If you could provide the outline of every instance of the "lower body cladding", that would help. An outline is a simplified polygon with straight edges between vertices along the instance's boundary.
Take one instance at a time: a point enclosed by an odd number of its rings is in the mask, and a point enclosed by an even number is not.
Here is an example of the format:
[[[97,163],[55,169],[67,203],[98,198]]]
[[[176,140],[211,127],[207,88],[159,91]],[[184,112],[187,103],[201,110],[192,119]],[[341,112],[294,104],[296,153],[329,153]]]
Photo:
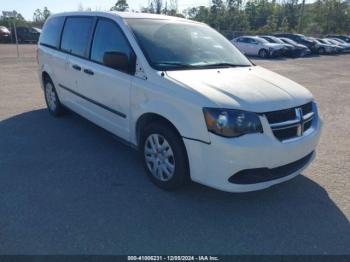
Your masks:
[[[292,179],[307,167],[315,157],[315,149],[319,140],[322,121],[319,119],[313,123],[313,131],[306,135],[287,142],[281,142],[275,138],[271,130],[268,126],[264,127],[264,133],[244,135],[236,138],[227,138],[218,136],[210,133],[210,144],[188,139],[184,139],[185,144],[189,158],[191,177],[193,181],[221,190],[229,192],[246,192],[264,189],[276,184]]]

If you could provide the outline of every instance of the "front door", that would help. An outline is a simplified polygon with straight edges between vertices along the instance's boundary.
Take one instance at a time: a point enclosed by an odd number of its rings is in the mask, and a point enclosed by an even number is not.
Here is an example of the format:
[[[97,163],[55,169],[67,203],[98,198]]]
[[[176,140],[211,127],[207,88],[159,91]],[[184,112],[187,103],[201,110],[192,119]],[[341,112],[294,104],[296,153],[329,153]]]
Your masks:
[[[82,76],[78,83],[78,92],[83,95],[86,99],[81,101],[82,105],[91,110],[92,118],[91,120],[102,126],[125,140],[129,140],[130,130],[129,126],[130,112],[130,93],[131,83],[133,76],[128,72],[120,70],[114,68],[106,62],[106,53],[116,52],[126,54],[130,61],[133,56],[133,51],[124,35],[116,22],[105,18],[99,18],[97,22],[93,39],[91,44],[90,61],[86,60],[82,66]]]

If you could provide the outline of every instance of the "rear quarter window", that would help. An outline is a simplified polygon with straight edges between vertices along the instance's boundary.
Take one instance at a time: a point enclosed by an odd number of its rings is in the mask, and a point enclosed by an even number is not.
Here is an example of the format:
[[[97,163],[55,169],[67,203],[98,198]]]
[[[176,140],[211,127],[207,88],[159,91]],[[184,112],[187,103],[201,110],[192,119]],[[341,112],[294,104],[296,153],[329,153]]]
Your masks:
[[[60,35],[61,33],[64,22],[65,17],[55,17],[50,19],[46,22],[41,35],[40,39],[40,43],[48,46],[58,48],[59,46]]]

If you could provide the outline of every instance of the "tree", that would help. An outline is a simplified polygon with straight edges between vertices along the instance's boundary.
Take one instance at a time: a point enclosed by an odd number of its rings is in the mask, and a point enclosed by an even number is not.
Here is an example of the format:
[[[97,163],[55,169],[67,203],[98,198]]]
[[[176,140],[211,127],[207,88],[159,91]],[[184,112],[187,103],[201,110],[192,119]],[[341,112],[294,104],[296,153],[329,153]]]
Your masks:
[[[46,7],[44,7],[43,10],[39,9],[36,9],[33,15],[33,21],[35,24],[35,26],[42,26],[47,19],[51,14],[51,11]]]
[[[223,30],[227,29],[226,26],[227,25],[225,22],[225,14],[226,10],[225,5],[224,5],[222,0],[212,0],[212,3],[210,7],[209,20],[209,25],[214,28],[218,30]]]
[[[82,3],[80,2],[78,5],[77,11],[81,12],[84,11],[84,8]]]
[[[298,0],[287,0],[287,1],[284,7],[284,15],[288,20],[290,30],[291,29],[295,29],[299,22],[298,19],[299,15],[299,11]]]
[[[270,15],[267,20],[267,24],[266,25],[268,29],[269,32],[272,33],[276,31],[277,31],[277,21],[275,15]]]
[[[287,17],[284,17],[282,21],[281,25],[279,29],[281,32],[288,32],[289,30],[289,23]]]
[[[42,13],[44,21],[46,21],[49,16],[51,15],[51,11],[46,7],[45,6]]]
[[[128,11],[129,7],[129,6],[126,0],[118,0],[116,4],[109,10],[114,11]]]
[[[35,22],[39,22],[43,21],[43,15],[40,9],[36,9],[33,15],[33,21]]]
[[[234,35],[247,34],[255,34],[260,32],[271,33],[278,30],[288,32],[304,32],[309,34],[330,33],[349,33],[350,29],[350,0],[317,0],[313,3],[305,0],[284,0],[280,1],[274,0],[210,0],[210,5],[193,7],[186,9],[183,13],[187,18],[205,23],[218,30],[227,37]],[[156,13],[160,13],[170,15],[177,15],[177,0],[149,0],[148,6],[142,9],[143,12]]]
[[[163,1],[161,0],[154,0],[152,1],[154,6],[155,12],[156,14],[160,14],[162,13]]]

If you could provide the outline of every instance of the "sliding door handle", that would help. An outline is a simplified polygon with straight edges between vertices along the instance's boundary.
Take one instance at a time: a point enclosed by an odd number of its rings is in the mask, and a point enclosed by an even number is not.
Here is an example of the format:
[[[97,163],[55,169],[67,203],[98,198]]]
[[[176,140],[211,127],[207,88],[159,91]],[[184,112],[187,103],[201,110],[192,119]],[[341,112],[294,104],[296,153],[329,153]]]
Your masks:
[[[81,67],[77,65],[73,65],[72,68],[78,71],[81,71]]]
[[[84,73],[91,75],[94,75],[94,72],[92,70],[88,69],[84,69]]]

